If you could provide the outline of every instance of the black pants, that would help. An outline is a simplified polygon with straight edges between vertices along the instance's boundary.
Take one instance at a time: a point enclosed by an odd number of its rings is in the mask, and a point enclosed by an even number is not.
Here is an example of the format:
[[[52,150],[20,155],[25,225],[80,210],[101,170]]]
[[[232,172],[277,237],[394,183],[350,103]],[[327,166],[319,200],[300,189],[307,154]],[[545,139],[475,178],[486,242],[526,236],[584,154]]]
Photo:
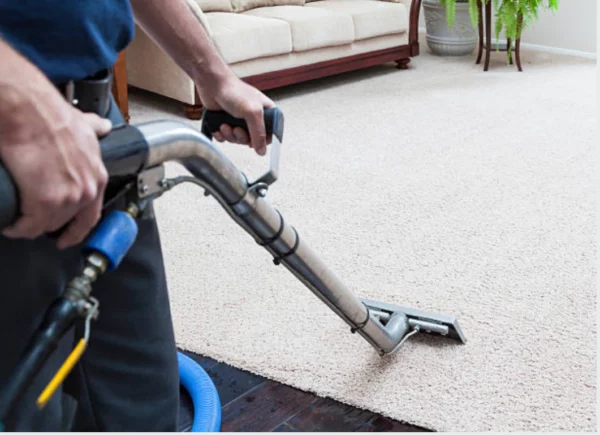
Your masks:
[[[156,222],[151,211],[148,215],[138,220],[139,232],[136,242],[118,269],[101,277],[93,287],[93,295],[100,301],[100,316],[92,325],[90,341],[86,351],[65,384],[41,412],[35,406],[37,397],[82,335],[81,329],[68,334],[45,366],[19,407],[17,415],[5,422],[8,431],[60,431],[66,428],[77,431],[176,431],[179,400],[179,381],[176,351],[159,236]],[[44,237],[31,241],[6,239],[0,236],[0,388],[10,376],[27,341],[39,324],[48,306],[62,291],[67,281],[80,272],[82,263],[80,247],[58,252],[54,240]],[[122,116],[113,101],[108,117],[115,123],[122,123]]]

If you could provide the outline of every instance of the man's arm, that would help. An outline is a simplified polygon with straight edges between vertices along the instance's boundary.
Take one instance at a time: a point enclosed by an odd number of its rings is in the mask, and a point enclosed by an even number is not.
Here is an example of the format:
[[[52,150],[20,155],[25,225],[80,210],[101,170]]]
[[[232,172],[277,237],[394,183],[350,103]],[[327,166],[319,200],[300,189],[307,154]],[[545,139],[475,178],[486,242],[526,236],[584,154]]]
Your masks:
[[[19,191],[21,216],[14,225],[2,232],[6,237],[33,239],[45,233],[56,231],[71,222],[57,242],[60,249],[80,243],[99,219],[107,174],[101,159],[97,135],[106,134],[111,128],[111,123],[93,114],[83,114],[68,104],[42,72],[0,38],[0,134],[0,159],[16,182]]]
[[[232,115],[246,120],[250,131],[250,139],[240,128],[232,129],[226,125],[221,128],[221,134],[214,135],[219,140],[226,140],[231,142],[248,143],[261,155],[265,155],[267,142],[263,117],[263,108],[275,105],[266,96],[237,78],[220,55],[203,27],[184,0],[131,0],[137,23],[194,81],[201,99],[205,107],[212,110],[223,109]]]

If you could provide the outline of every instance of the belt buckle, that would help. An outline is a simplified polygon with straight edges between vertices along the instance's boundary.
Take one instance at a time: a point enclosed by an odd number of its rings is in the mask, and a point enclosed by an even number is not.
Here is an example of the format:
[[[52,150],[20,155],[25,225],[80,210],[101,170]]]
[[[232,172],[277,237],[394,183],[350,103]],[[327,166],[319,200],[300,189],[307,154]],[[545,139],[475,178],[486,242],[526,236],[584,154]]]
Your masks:
[[[63,94],[68,104],[82,111],[94,113],[104,117],[108,112],[110,107],[110,100],[112,77],[109,70],[103,70],[96,74],[80,80],[70,80],[65,82],[62,86]]]

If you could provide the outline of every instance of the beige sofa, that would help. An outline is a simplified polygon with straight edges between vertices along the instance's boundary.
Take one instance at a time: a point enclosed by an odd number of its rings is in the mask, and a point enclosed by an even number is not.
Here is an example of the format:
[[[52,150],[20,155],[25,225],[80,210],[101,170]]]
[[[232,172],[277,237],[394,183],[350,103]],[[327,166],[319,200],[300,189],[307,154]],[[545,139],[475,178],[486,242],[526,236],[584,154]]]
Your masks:
[[[265,90],[387,62],[396,62],[400,69],[407,68],[410,58],[419,54],[418,35],[418,21],[421,0],[235,0],[185,0],[211,37],[222,56],[238,76],[259,89]],[[192,81],[170,58],[155,45],[141,29],[137,28],[136,35],[126,54],[129,85],[150,91],[183,102],[189,118],[200,119],[202,106]]]

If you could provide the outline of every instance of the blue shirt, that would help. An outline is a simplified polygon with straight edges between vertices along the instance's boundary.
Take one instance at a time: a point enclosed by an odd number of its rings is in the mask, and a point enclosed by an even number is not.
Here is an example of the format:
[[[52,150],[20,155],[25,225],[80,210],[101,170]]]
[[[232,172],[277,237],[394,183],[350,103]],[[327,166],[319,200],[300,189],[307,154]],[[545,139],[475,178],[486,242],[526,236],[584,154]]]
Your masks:
[[[0,0],[0,37],[37,66],[55,83],[62,83],[87,77],[103,69],[112,67],[118,57],[118,53],[126,47],[133,37],[134,25],[132,10],[128,0]]]

